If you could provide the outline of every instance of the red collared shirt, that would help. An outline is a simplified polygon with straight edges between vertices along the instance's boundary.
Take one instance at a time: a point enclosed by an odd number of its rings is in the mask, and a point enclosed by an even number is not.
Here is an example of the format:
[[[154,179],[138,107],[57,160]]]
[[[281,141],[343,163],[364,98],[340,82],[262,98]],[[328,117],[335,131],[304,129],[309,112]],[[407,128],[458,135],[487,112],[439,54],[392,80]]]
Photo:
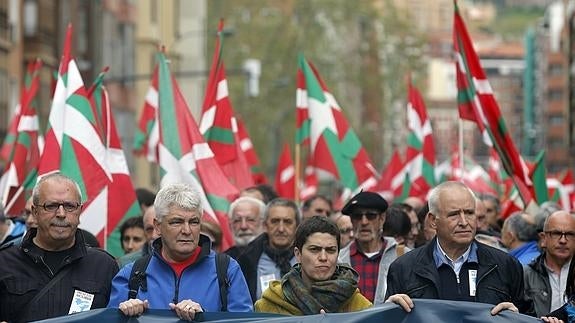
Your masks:
[[[386,247],[386,241],[382,237],[382,248],[376,255],[369,257],[362,252],[354,240],[350,246],[350,258],[351,266],[359,273],[359,277],[358,287],[363,295],[372,302],[374,301],[375,293],[377,286],[380,262],[383,252]]]

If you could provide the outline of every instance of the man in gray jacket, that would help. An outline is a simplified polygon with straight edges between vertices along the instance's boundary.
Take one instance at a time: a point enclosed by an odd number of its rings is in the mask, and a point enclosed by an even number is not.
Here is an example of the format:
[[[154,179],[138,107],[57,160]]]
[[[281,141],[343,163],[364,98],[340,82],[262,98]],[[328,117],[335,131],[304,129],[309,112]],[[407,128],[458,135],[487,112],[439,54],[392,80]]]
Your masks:
[[[564,210],[554,211],[545,221],[544,231],[540,233],[541,244],[545,251],[531,263],[524,267],[524,277],[525,295],[533,300],[535,311],[538,317],[549,313],[562,306],[566,301],[564,298],[566,283],[570,263],[575,252],[575,216]]]

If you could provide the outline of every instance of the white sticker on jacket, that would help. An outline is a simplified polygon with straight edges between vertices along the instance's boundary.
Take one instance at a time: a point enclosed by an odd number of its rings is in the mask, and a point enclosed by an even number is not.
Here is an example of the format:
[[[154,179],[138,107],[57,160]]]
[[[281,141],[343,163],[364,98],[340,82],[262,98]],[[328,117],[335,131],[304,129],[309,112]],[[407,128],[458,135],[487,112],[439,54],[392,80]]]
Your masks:
[[[476,296],[476,284],[477,274],[477,270],[468,270],[469,276],[469,290],[470,296]]]
[[[83,291],[75,290],[71,305],[68,314],[78,313],[90,310],[94,299],[94,295]]]

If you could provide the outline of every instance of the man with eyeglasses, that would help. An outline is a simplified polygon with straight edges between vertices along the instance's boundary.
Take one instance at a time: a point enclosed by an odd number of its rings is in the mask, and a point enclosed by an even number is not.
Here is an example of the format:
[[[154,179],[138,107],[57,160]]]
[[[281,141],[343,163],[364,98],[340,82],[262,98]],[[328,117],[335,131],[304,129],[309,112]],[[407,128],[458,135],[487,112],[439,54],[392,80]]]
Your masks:
[[[77,230],[82,210],[82,194],[77,182],[64,175],[56,173],[42,177],[32,191],[33,198],[32,213],[37,222],[38,227],[29,229],[24,237],[20,246],[13,246],[0,250],[0,316],[0,321],[25,322],[50,318],[105,307],[109,299],[112,279],[118,270],[118,266],[113,257],[101,249],[87,247],[83,235]]]
[[[411,251],[400,257],[389,266],[387,292],[387,301],[396,303],[409,313],[413,307],[413,298],[439,299],[457,301],[479,302],[495,305],[490,312],[495,315],[503,310],[526,313],[532,312],[532,304],[524,298],[523,271],[519,262],[507,253],[474,240],[477,222],[475,213],[476,199],[472,191],[463,183],[454,181],[440,183],[430,193],[428,202],[429,206],[428,217],[432,226],[437,232],[436,237],[425,245]]]
[[[525,289],[526,295],[534,301],[536,316],[541,316],[551,312],[562,306],[567,301],[564,297],[565,288],[570,264],[575,253],[575,215],[563,210],[559,210],[548,216],[544,223],[543,232],[539,233],[544,252],[530,264],[524,267]]]
[[[339,262],[348,264],[358,272],[360,276],[358,287],[363,295],[376,305],[385,302],[387,271],[389,266],[397,257],[396,249],[397,243],[393,237],[384,237],[382,233],[386,217],[385,213],[388,207],[388,203],[379,193],[363,191],[351,198],[341,210],[342,214],[350,216],[354,230],[354,240],[346,247],[341,250],[338,258]]]

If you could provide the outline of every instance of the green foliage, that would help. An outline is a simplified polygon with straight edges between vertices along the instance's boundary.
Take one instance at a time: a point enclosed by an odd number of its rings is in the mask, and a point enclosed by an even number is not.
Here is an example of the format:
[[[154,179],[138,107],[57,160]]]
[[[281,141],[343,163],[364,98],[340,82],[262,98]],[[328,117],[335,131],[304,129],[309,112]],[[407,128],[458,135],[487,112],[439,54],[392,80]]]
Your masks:
[[[255,58],[261,60],[260,93],[259,97],[246,97],[245,92],[245,78],[228,72],[228,80],[231,101],[236,112],[244,121],[267,175],[272,177],[283,142],[293,144],[295,135],[296,87],[297,55],[300,51],[315,65],[378,168],[383,164],[383,148],[392,146],[384,141],[392,136],[384,133],[393,119],[390,109],[393,102],[405,100],[405,75],[410,71],[424,72],[422,57],[423,38],[417,35],[409,21],[395,12],[391,1],[387,2],[384,13],[375,10],[371,1],[327,0],[271,0],[267,1],[241,0],[208,0],[208,32],[213,35],[220,17],[225,18],[225,28],[232,32],[231,36],[225,38],[223,57],[228,71],[239,69],[247,58]],[[380,115],[380,121],[367,120],[366,105]],[[209,39],[208,54],[212,54],[215,36]]]
[[[530,7],[503,7],[499,11],[495,22],[487,27],[487,31],[502,35],[506,39],[522,39],[528,27],[533,25],[544,16],[544,8]]]

